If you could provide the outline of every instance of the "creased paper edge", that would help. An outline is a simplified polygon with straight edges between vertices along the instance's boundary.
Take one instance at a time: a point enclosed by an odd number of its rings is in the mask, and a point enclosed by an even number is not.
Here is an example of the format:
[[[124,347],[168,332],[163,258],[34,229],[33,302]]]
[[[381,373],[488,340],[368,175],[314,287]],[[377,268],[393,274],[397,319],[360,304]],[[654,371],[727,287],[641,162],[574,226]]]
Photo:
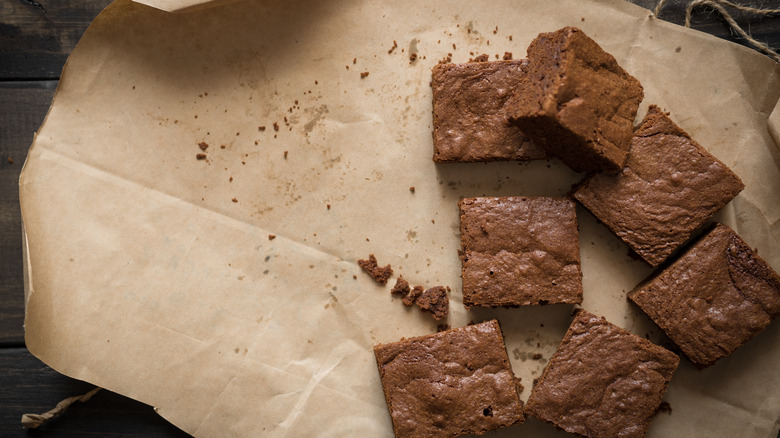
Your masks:
[[[773,111],[770,114],[767,121],[767,128],[771,138],[773,141],[777,150],[780,151],[780,99],[775,104]]]
[[[173,13],[178,13],[191,12],[215,7],[227,4],[236,3],[244,0],[133,0],[134,2],[160,10]]]

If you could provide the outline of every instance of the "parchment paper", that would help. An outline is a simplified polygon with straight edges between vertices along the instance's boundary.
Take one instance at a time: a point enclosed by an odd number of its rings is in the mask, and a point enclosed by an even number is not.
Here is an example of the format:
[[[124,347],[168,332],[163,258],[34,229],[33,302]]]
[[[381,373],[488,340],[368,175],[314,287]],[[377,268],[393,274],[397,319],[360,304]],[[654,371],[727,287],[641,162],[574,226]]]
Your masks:
[[[26,236],[27,301],[26,340],[30,351],[56,370],[155,406],[163,417],[195,436],[392,436],[392,431],[372,351],[373,344],[435,332],[437,323],[428,315],[408,308],[361,272],[355,261],[372,253],[414,284],[451,286],[451,326],[499,317],[514,370],[525,385],[524,400],[570,323],[571,305],[465,311],[461,303],[457,199],[477,195],[564,195],[581,177],[555,161],[436,165],[432,161],[430,68],[449,53],[457,63],[482,53],[522,57],[533,36],[571,24],[582,28],[643,83],[646,93],[641,112],[652,102],[670,111],[672,118],[743,178],[748,187],[716,217],[735,228],[776,269],[780,268],[779,154],[766,125],[780,95],[779,66],[750,50],[651,18],[647,10],[614,0],[553,2],[287,1],[238,2],[173,14],[125,0],[109,6],[92,24],[67,63],[50,112],[35,139],[19,183]],[[780,324],[774,324],[730,357],[701,372],[684,359],[666,395],[673,412],[658,414],[647,436],[774,436],[780,424]],[[585,299],[582,306],[637,334],[670,346],[658,329],[626,301],[625,293],[652,271],[628,255],[628,248],[584,210],[578,211]],[[549,436],[566,435],[531,419],[493,436]]]

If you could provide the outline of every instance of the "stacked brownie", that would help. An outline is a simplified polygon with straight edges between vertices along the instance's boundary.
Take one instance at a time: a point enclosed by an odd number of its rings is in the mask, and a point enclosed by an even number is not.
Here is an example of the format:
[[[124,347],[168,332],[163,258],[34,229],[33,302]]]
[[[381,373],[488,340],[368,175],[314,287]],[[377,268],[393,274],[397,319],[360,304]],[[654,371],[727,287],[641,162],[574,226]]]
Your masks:
[[[528,47],[528,60],[440,64],[433,69],[434,161],[439,163],[535,159],[553,155],[575,170],[590,172],[571,194],[652,267],[663,267],[627,296],[652,318],[696,366],[706,367],[728,355],[766,327],[780,312],[780,276],[729,227],[716,225],[674,261],[669,261],[712,217],[745,187],[740,178],[672,121],[660,108],[652,104],[638,129],[632,125],[644,93],[641,84],[578,28],[567,28],[539,35]],[[523,421],[523,412],[580,436],[644,436],[680,360],[675,354],[579,308],[563,340],[522,408],[498,323],[494,321],[375,347],[375,353],[396,436],[453,436],[477,434]],[[572,198],[478,197],[459,201],[463,299],[464,307],[509,307],[554,303],[580,304],[583,296],[576,211]]]

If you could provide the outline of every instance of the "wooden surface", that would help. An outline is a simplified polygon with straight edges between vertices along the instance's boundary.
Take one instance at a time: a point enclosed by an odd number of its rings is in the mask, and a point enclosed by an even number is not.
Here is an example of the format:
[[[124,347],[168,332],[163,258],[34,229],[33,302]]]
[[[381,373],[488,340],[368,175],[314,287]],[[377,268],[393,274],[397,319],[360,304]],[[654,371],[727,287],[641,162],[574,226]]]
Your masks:
[[[39,436],[63,437],[90,436],[113,437],[174,437],[186,435],[155,414],[151,407],[103,390],[87,403],[77,403],[66,414],[37,430],[27,432],[21,428],[20,418],[23,413],[42,413],[52,408],[63,398],[88,392],[93,386],[60,375],[30,355],[24,346],[23,320],[24,316],[21,238],[21,223],[18,195],[18,176],[35,132],[44,119],[65,60],[92,19],[110,2],[106,0],[0,0],[0,437]],[[773,47],[780,47],[780,17],[757,19],[743,13],[733,15],[758,40],[767,42]],[[735,42],[725,23],[711,10],[703,9],[695,11],[692,27]],[[661,18],[679,24],[684,22],[684,0],[672,0],[662,11]],[[649,8],[655,7],[655,0],[632,0],[637,4]],[[755,2],[767,7],[780,8],[780,0]]]

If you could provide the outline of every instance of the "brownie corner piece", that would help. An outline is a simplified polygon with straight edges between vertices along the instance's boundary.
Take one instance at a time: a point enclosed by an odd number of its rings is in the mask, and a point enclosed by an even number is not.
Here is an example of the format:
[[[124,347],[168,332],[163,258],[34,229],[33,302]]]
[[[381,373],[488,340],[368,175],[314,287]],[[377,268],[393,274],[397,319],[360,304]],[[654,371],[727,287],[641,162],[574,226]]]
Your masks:
[[[615,58],[578,28],[566,27],[554,32],[539,34],[528,47],[529,69],[512,100],[513,107],[508,110],[508,115],[529,137],[576,171],[595,171],[616,172],[623,167],[628,153],[633,131],[633,122],[644,93],[641,84],[618,64]]]
[[[465,327],[446,330],[438,333],[375,346],[374,350],[380,377],[396,437],[453,437],[469,434],[480,434],[524,421],[523,406],[518,394],[518,381],[512,371],[500,327],[496,319]]]
[[[551,358],[537,384],[533,389],[525,408],[526,413],[566,431],[584,436],[644,436],[667,388],[668,384],[679,364],[679,357],[671,352],[612,324],[584,310],[580,310],[576,315],[556,352]]]
[[[582,274],[580,265],[579,236],[574,202],[570,198],[540,197],[479,197],[462,199],[459,203],[462,253],[462,283],[463,301],[466,308],[477,306],[486,307],[509,307],[553,303],[582,303]]]
[[[544,149],[532,142],[519,128],[508,121],[504,110],[513,90],[525,71],[526,60],[497,61],[437,64],[432,71],[434,162],[473,162],[503,160],[526,160],[546,158]]]
[[[744,188],[744,184],[736,174],[694,140],[655,105],[651,105],[646,116],[634,135],[626,165],[618,174],[596,174],[583,181],[572,195],[651,266],[658,266],[680,247],[716,212],[730,201]]]
[[[630,292],[629,299],[636,304],[651,318],[698,368],[708,367],[735,350],[767,327],[780,313],[780,276],[744,242],[742,238],[726,225],[716,224],[712,229],[688,248],[678,259]]]

